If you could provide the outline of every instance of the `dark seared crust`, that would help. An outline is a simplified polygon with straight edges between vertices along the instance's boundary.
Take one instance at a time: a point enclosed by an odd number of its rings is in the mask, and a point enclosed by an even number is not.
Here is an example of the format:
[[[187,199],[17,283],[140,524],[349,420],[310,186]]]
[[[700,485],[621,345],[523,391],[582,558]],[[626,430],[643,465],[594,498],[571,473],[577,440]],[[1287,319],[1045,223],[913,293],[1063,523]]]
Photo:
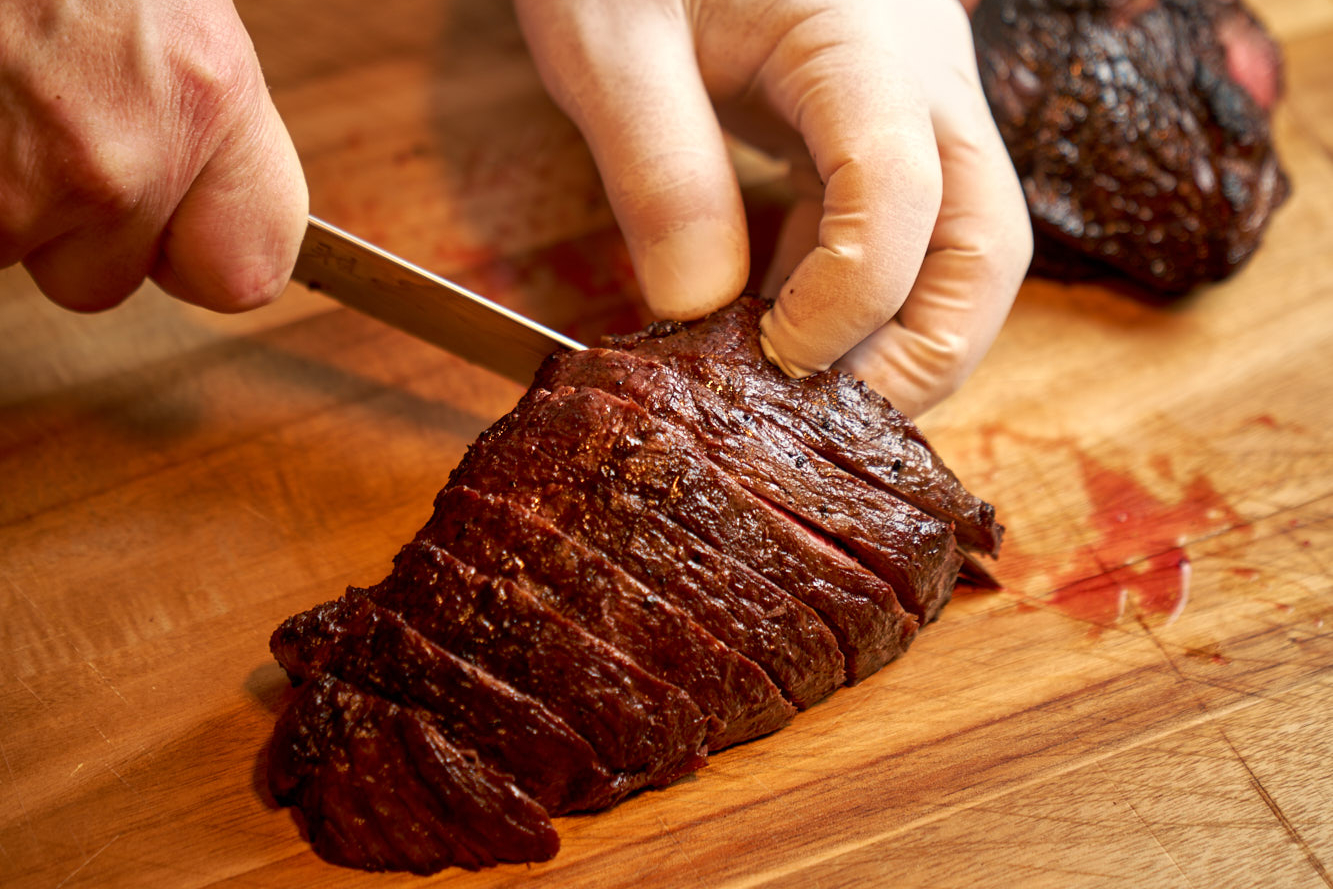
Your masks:
[[[371,870],[395,869],[427,874],[452,866],[474,869],[504,861],[543,861],[555,856],[560,842],[544,810],[502,775],[453,745],[418,713],[364,693],[328,675],[303,685],[296,700],[279,719],[270,753],[270,784],[279,802],[301,808],[313,848],[328,861]]]
[[[427,640],[396,615],[361,596],[325,603],[286,620],[273,635],[271,647],[280,664],[293,676],[303,680],[329,675],[363,691],[416,711],[454,744],[477,752],[487,763],[511,775],[515,784],[552,814],[605,807],[623,796],[628,790],[602,764],[591,746],[543,703]]]
[[[705,390],[732,407],[734,432],[744,437],[746,427],[762,428],[774,443],[793,439],[833,465],[943,521],[952,523],[959,546],[990,555],[997,554],[1003,530],[996,522],[993,507],[968,492],[937,455],[914,424],[874,390],[843,372],[829,371],[793,381],[766,360],[758,343],[758,322],[770,304],[757,296],[745,295],[700,323],[661,322],[631,336],[608,338],[606,346],[659,362],[688,380],[696,391]]]
[[[350,591],[398,613],[402,619],[428,639],[542,701],[553,712],[585,738],[627,787],[661,786],[702,766],[706,719],[683,691],[650,675],[621,652],[597,639],[549,608],[513,582],[488,577],[437,548],[413,542],[398,553],[391,577],[367,591]]]
[[[554,397],[542,390],[531,390],[517,408],[479,438],[449,480],[451,485],[462,485],[501,496],[546,516],[568,533],[619,564],[656,593],[679,607],[721,640],[761,665],[792,703],[802,709],[823,698],[844,680],[843,659],[834,636],[813,610],[731,555],[709,544],[676,520],[671,476],[654,478],[642,465],[642,451],[664,442],[640,437],[648,431],[632,424],[637,418],[603,393],[582,389],[580,398]],[[707,462],[700,454],[680,449],[672,456],[685,467]]]
[[[1022,182],[1036,233],[1036,272],[1065,279],[1116,272],[1161,295],[1174,295],[1230,274],[1254,253],[1272,212],[1285,200],[1290,188],[1273,149],[1263,97],[1280,93],[1280,55],[1253,15],[1233,0],[984,0],[973,15],[973,26],[982,84]],[[1258,72],[1253,83],[1238,83],[1229,64],[1228,49],[1271,60],[1271,72]]]
[[[654,417],[677,427],[728,478],[827,537],[849,552],[883,581],[851,576],[852,597],[870,601],[870,610],[862,600],[850,606],[882,627],[885,622],[902,625],[902,607],[924,621],[933,618],[950,594],[960,563],[951,524],[927,515],[899,497],[835,466],[778,425],[757,421],[748,410],[732,405],[708,388],[691,386],[686,379],[666,365],[630,352],[598,349],[552,356],[538,373],[538,385],[593,386],[633,402]],[[886,650],[881,643],[857,647],[875,655],[863,661],[848,656],[848,674],[855,682],[897,655],[914,633],[914,628],[900,625],[896,645]],[[832,616],[847,609],[802,598],[835,625],[846,621]],[[840,587],[847,572],[830,573],[815,559],[823,575],[812,589],[818,590],[832,581]],[[810,585],[787,583],[769,576],[786,589],[807,589]],[[726,491],[725,479],[710,483]]]
[[[711,545],[749,567],[816,611],[837,637],[849,680],[856,682],[899,654],[914,634],[917,622],[904,612],[895,593],[901,586],[904,598],[928,612],[950,591],[958,569],[950,529],[895,500],[893,510],[863,517],[882,540],[859,547],[870,536],[850,526],[838,509],[845,506],[860,514],[859,505],[832,499],[798,501],[804,479],[786,478],[795,486],[788,491],[780,484],[760,485],[759,496],[736,481],[766,482],[758,461],[733,461],[707,439],[687,432],[679,424],[660,422],[644,408],[601,390],[594,392],[563,387],[552,397],[587,401],[586,409],[615,416],[598,421],[608,430],[643,441],[616,474],[620,484],[660,506],[661,512]],[[835,539],[861,556],[864,567],[826,539],[819,529],[843,531]],[[916,514],[913,527],[903,532],[890,524],[905,508]],[[763,493],[808,521],[806,525],[775,509]],[[911,564],[896,557],[894,546],[919,555]],[[695,459],[696,450],[710,459]]]
[[[710,749],[717,749],[770,732],[788,723],[795,712],[757,664],[723,644],[672,603],[657,596],[612,563],[571,538],[543,518],[511,502],[459,486],[444,489],[436,500],[434,514],[417,539],[437,546],[481,571],[514,580],[543,602],[599,638],[631,656],[642,668],[679,686],[712,721],[706,741]]]

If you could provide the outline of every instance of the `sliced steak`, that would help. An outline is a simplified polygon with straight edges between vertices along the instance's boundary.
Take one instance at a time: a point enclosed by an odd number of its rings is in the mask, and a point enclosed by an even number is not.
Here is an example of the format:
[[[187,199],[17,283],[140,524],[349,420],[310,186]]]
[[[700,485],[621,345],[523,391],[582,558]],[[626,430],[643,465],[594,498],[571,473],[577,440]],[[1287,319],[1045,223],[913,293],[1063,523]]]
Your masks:
[[[560,385],[595,387],[634,402],[651,416],[676,426],[724,475],[721,480],[704,482],[726,490],[730,479],[835,541],[883,581],[841,565],[836,577],[825,571],[821,585],[788,584],[769,576],[788,590],[812,589],[819,601],[796,594],[828,619],[840,609],[820,593],[832,582],[866,621],[874,621],[883,633],[887,625],[897,625],[897,647],[858,646],[873,656],[848,667],[849,676],[856,682],[896,656],[913,634],[913,627],[903,625],[903,607],[926,622],[934,617],[950,595],[961,561],[952,531],[953,524],[925,514],[901,498],[841,469],[807,447],[783,426],[756,421],[750,412],[738,410],[711,389],[691,385],[682,375],[663,364],[629,352],[595,349],[553,355],[538,372],[538,384],[550,389]]]
[[[559,421],[572,433],[579,423],[592,422],[608,442],[618,438],[639,443],[613,466],[618,486],[655,505],[654,509],[812,608],[837,637],[849,679],[857,681],[899,653],[916,626],[898,604],[892,589],[820,535],[746,491],[709,460],[698,457],[694,440],[672,425],[658,422],[641,408],[601,390],[565,389],[552,393],[551,404],[559,403]],[[951,587],[957,563],[945,586],[936,582],[941,560],[934,552],[917,567],[899,563],[892,566],[911,601],[932,615]],[[926,516],[919,517],[938,533],[938,548],[951,555],[954,544],[948,530]],[[915,593],[929,589],[933,596],[918,603]],[[810,504],[816,513],[823,504]]]
[[[602,349],[550,360],[540,385],[474,443],[439,495],[432,520],[400,551],[386,580],[290,619],[272,638],[274,653],[302,687],[276,730],[270,774],[276,797],[303,810],[320,854],[355,866],[433,871],[452,864],[475,868],[500,860],[544,860],[556,850],[549,814],[609,804],[638,788],[660,785],[703,765],[705,744],[725,745],[773,730],[847,680],[858,681],[903,650],[920,624],[903,603],[928,621],[947,598],[960,563],[978,575],[973,553],[995,554],[1002,533],[989,506],[962,489],[910,422],[866,387],[837,372],[792,382],[767,363],[758,348],[757,325],[766,303],[749,297],[699,323],[659,325]]]
[[[696,390],[707,389],[732,407],[739,423],[770,426],[783,430],[824,459],[868,483],[896,495],[929,515],[953,523],[958,545],[994,556],[1004,529],[996,523],[993,507],[968,492],[933,450],[915,425],[880,395],[857,379],[835,370],[798,380],[791,380],[763,357],[758,338],[758,320],[771,304],[756,296],[743,296],[700,323],[660,322],[635,335],[607,339],[607,346],[657,361],[685,377]]]
[[[630,787],[661,786],[702,766],[706,718],[681,689],[651,676],[621,652],[596,638],[541,603],[512,581],[492,579],[435,547],[414,542],[398,553],[391,576],[368,591],[351,591],[395,612],[426,638],[540,700],[588,741],[606,764]]]
[[[457,485],[442,491],[435,504],[434,514],[417,539],[435,545],[487,574],[514,579],[544,603],[598,637],[626,653],[647,671],[682,688],[712,721],[706,744],[714,750],[770,732],[789,722],[794,711],[758,664],[724,645],[673,604],[659,597],[598,553],[571,539],[548,521],[514,503]]]
[[[270,786],[279,802],[301,808],[313,848],[327,861],[372,870],[397,869],[427,874],[452,866],[474,869],[504,861],[538,861],[550,859],[559,849],[559,839],[545,811],[507,778],[453,745],[420,714],[362,692],[334,678],[323,677],[305,684],[278,722],[269,757]]]
[[[510,775],[519,788],[553,814],[604,807],[623,797],[627,789],[602,765],[591,745],[541,702],[427,640],[393,612],[381,608],[362,596],[328,602],[288,619],[275,632],[270,646],[279,662],[292,675],[304,680],[329,675],[361,690],[417,711],[456,746],[474,750],[488,764]]]
[[[623,410],[603,393],[583,390],[602,399],[562,399],[533,389],[517,408],[480,437],[451,476],[450,483],[502,496],[546,517],[564,531],[602,553],[661,596],[681,608],[715,636],[761,665],[792,703],[803,709],[825,696],[845,680],[843,661],[835,636],[813,610],[744,564],[735,554],[720,551],[679,523],[671,482],[638,490],[624,464],[644,443],[637,435],[606,424]],[[697,452],[681,452],[677,457],[687,464],[707,463]]]

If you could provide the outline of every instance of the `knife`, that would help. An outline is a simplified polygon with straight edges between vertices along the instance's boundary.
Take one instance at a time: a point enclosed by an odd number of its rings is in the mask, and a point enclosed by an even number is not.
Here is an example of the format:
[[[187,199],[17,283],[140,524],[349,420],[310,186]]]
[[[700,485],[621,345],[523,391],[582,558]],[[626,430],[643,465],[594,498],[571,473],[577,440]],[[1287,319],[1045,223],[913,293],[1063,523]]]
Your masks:
[[[583,345],[446,279],[425,270],[311,215],[292,278],[311,290],[327,294],[339,302],[524,385],[530,384],[537,368],[546,357],[559,349],[582,350]]]

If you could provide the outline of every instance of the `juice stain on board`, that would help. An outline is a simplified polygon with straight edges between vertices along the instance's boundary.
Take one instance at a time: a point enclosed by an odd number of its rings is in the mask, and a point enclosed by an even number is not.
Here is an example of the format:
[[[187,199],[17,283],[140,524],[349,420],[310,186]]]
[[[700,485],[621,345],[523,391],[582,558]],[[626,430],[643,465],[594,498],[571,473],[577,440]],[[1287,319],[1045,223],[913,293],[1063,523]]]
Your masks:
[[[1010,588],[1050,590],[1038,599],[1041,605],[1092,625],[1094,634],[1119,622],[1130,609],[1141,616],[1158,616],[1171,623],[1183,610],[1189,601],[1192,568],[1186,545],[1189,540],[1246,524],[1202,473],[1182,483],[1175,479],[1169,457],[1153,454],[1146,459],[1152,470],[1179,493],[1174,496],[1159,495],[1128,471],[1114,468],[1089,455],[1070,439],[1043,439],[993,427],[984,430],[987,451],[994,457],[993,441],[1000,436],[1018,440],[1025,446],[1061,452],[1074,462],[1088,505],[1085,521],[1094,533],[1094,538],[1073,548],[1059,566],[1017,550],[1003,554],[999,563],[1002,581]]]

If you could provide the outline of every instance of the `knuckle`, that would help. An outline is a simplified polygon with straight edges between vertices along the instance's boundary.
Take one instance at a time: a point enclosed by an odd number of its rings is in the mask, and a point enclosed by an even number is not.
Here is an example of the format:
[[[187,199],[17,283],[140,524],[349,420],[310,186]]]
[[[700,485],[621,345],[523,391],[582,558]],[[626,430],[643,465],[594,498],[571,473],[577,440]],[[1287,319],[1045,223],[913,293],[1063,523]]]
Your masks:
[[[87,218],[112,221],[132,215],[142,204],[149,189],[152,176],[137,146],[117,141],[107,141],[96,145],[85,144],[72,151],[66,161],[69,190],[67,200],[85,209]]]
[[[979,219],[971,232],[969,250],[979,280],[1009,283],[1015,288],[1030,264],[1033,251],[1033,237],[1030,218],[1025,203],[1020,200],[994,208],[988,219]]]
[[[997,243],[993,250],[995,267],[991,271],[1006,281],[1012,280],[1015,289],[1030,265],[1034,248],[1031,220],[1025,203],[1019,200],[1015,206],[1010,206],[996,227]]]
[[[179,49],[174,64],[175,96],[182,125],[192,132],[211,134],[223,129],[228,121],[251,115],[259,98],[266,95],[258,64],[247,38],[230,30],[219,28],[215,42],[204,47],[190,46]]]

